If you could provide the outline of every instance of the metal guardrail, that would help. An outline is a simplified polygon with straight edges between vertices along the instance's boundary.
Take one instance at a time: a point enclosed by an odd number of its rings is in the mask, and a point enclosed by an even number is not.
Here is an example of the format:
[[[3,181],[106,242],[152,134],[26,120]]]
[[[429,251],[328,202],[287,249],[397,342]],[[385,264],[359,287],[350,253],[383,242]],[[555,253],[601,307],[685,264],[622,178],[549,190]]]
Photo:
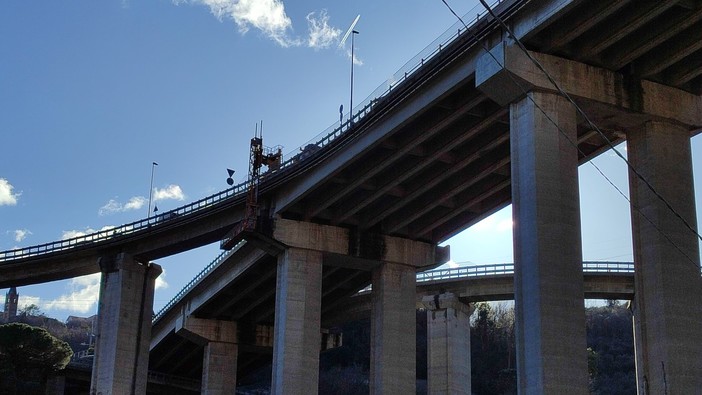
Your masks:
[[[176,304],[193,288],[213,270],[244,245],[246,242],[242,240],[235,247],[228,251],[225,251],[220,254],[191,280],[162,308],[152,317],[152,323],[157,321],[159,319]]]
[[[447,269],[440,269],[423,272],[417,274],[417,283],[435,281],[473,277],[504,275],[510,275],[514,274],[514,263],[501,264],[479,265]],[[588,261],[583,263],[583,273],[634,273],[634,264],[629,262],[602,262]]]
[[[382,98],[389,94],[424,65],[426,61],[440,53],[444,48],[468,30],[458,21],[417,55],[409,61],[384,83],[375,90],[369,96],[350,111],[353,115],[353,122],[348,116],[346,121],[340,124],[336,122],[301,147],[286,156],[287,160],[283,162],[279,168],[270,170],[261,175],[261,182],[274,175],[279,174],[296,163],[306,160],[300,153],[310,144],[315,144],[319,149],[325,147],[352,128],[353,124],[364,118]],[[225,190],[159,215],[143,219],[127,224],[85,235],[23,248],[0,251],[0,264],[44,254],[63,251],[96,243],[135,233],[167,222],[184,215],[192,214],[213,206],[224,201],[239,197],[243,199],[248,189],[248,182],[244,182]],[[464,20],[469,19],[467,23],[471,28],[486,12],[477,12],[480,6],[476,6],[464,16]],[[505,0],[493,0],[491,7],[495,6]]]

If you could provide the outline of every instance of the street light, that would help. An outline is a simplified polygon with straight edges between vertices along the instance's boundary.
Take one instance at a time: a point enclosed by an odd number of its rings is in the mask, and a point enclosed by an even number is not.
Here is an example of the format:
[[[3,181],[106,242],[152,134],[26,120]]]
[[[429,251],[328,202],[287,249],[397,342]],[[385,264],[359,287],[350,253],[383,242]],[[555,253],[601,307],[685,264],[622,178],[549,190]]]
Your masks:
[[[352,30],[352,36],[351,34],[352,39],[351,50],[351,79],[350,102],[350,124],[353,125],[353,97],[354,75],[354,51],[355,35],[359,34],[359,32],[355,30]]]
[[[153,188],[154,172],[155,166],[158,166],[158,163],[152,161],[151,178],[148,207],[147,218],[151,217],[151,210],[152,196]]]

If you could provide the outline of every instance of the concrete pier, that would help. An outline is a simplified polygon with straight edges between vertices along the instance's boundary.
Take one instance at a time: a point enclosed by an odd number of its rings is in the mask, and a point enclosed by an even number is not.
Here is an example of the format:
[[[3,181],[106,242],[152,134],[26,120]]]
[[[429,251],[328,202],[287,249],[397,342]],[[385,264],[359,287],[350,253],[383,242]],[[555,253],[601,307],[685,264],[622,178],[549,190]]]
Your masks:
[[[574,107],[562,97],[550,93],[530,92],[528,96],[511,105],[511,138],[515,271],[515,297],[518,386],[520,394],[587,394],[588,390],[580,222],[576,141],[576,120]],[[557,128],[545,114],[557,123]]]
[[[470,317],[474,309],[473,306],[460,301],[457,296],[451,293],[444,293],[439,295],[424,297],[422,302],[427,310],[428,382],[428,394],[433,395],[471,395],[471,353],[470,330]]]
[[[91,384],[91,394],[109,395],[114,394],[146,394],[151,326],[155,280],[162,271],[157,264],[142,264],[136,261],[128,254],[121,253],[114,257],[102,257],[99,262],[102,274],[98,312],[98,326]]]
[[[176,333],[196,343],[204,346],[203,364],[201,384],[201,394],[216,395],[232,394],[236,392],[238,345],[236,322],[196,318],[183,311],[181,318],[176,323]]]
[[[273,352],[273,372],[271,394],[288,394],[313,395],[318,393],[319,367],[319,357],[321,340],[320,329],[321,312],[322,252],[293,248],[288,248],[278,257]]]
[[[400,264],[384,262],[381,266],[373,271],[372,278],[371,351],[370,394],[396,395],[416,393],[416,278],[415,267]]]
[[[702,333],[702,282],[700,275],[698,237],[650,189],[639,177],[630,172],[630,181],[636,290],[634,308],[637,342],[636,350],[639,394],[702,394],[702,378],[698,370],[702,365],[702,343],[699,338]],[[628,155],[631,164],[693,229],[697,229],[689,129],[674,123],[651,121],[627,133]]]

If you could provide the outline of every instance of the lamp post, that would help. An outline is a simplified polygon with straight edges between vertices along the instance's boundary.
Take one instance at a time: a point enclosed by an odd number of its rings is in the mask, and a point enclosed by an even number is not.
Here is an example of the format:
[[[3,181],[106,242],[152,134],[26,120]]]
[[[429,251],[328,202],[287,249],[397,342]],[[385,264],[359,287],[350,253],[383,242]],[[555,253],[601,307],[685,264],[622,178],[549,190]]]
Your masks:
[[[350,101],[350,124],[353,125],[353,96],[354,76],[354,59],[355,35],[359,34],[359,32],[355,30],[352,30],[351,61],[351,78]]]
[[[147,217],[148,219],[151,215],[151,210],[152,196],[153,188],[154,172],[155,166],[158,166],[158,163],[152,161],[151,178],[148,207]]]

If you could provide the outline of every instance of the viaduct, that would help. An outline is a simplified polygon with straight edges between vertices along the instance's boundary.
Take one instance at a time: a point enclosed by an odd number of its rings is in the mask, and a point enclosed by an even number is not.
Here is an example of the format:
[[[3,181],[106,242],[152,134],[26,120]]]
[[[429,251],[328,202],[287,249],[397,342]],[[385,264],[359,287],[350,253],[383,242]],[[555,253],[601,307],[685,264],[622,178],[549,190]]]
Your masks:
[[[203,386],[206,393],[231,393],[233,375],[212,368],[218,366],[235,367],[258,326],[272,328],[272,394],[316,394],[320,337],[325,321],[356,292],[371,283],[371,394],[401,394],[414,393],[416,273],[446,262],[449,251],[438,244],[510,203],[513,207],[515,267],[513,285],[516,314],[518,393],[523,394],[588,394],[583,296],[585,291],[580,234],[578,165],[619,143],[627,141],[635,271],[633,304],[638,394],[702,394],[702,293],[690,140],[702,127],[702,3],[695,0],[648,1],[604,0],[503,0],[420,59],[394,83],[354,109],[354,119],[319,139],[315,149],[295,155],[261,175],[256,206],[247,205],[248,185],[240,185],[182,207],[163,217],[153,217],[80,238],[0,252],[0,288],[42,282],[102,272],[97,346],[91,382],[91,394],[145,394],[149,366],[163,366],[181,356],[149,361],[149,352],[168,347],[177,335],[203,348]],[[213,302],[180,307],[175,331],[165,333],[151,323],[154,281],[161,269],[151,261],[220,240],[235,251],[237,277],[210,280],[237,282],[236,291],[213,294]],[[451,380],[430,390],[434,393],[465,393],[466,388]],[[433,307],[465,311],[460,297],[444,301],[438,295]],[[235,232],[246,228],[252,206],[257,224],[255,231]],[[443,354],[450,359],[451,345]]]

